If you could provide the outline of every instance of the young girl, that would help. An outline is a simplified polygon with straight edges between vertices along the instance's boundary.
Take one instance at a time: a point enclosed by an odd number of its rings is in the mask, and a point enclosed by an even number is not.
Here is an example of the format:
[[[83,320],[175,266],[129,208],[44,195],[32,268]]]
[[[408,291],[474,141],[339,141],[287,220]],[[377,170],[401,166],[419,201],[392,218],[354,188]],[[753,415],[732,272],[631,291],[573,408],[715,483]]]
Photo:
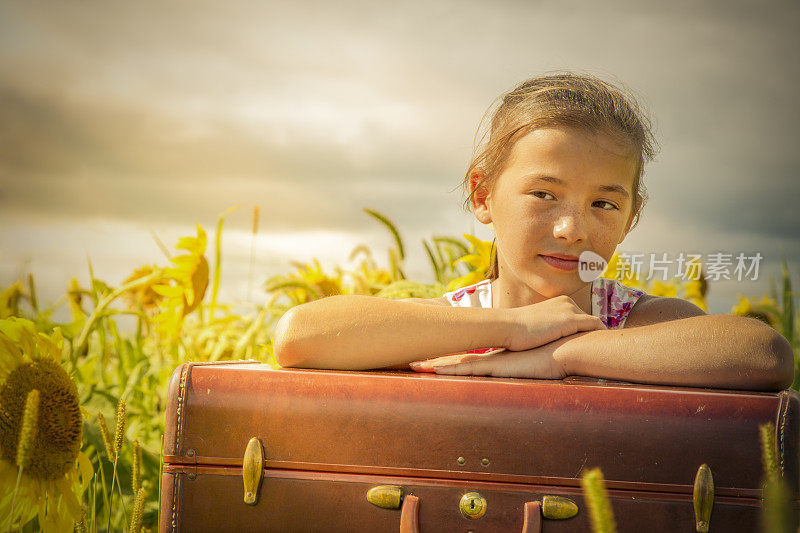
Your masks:
[[[433,299],[387,300],[373,297],[350,295],[325,298],[292,308],[277,324],[273,351],[281,366],[339,369],[371,369],[395,366],[447,374],[560,379],[572,374],[657,384],[776,390],[790,386],[793,378],[793,354],[788,342],[770,327],[754,319],[725,315],[706,315],[701,309],[682,299],[651,296],[606,278],[583,282],[577,269],[580,255],[590,250],[607,261],[637,221],[646,198],[641,181],[645,162],[653,158],[653,144],[647,122],[632,99],[613,86],[591,76],[566,73],[528,79],[503,97],[491,120],[488,143],[470,165],[464,181],[472,211],[480,223],[493,225],[497,244],[488,280]]]

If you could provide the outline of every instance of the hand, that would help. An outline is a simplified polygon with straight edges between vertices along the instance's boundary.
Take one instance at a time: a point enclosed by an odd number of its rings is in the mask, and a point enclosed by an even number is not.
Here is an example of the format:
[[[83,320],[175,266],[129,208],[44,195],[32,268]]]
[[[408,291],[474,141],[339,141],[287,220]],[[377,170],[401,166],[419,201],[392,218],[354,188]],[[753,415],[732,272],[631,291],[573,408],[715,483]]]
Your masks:
[[[482,349],[436,357],[431,359],[416,361],[409,363],[410,368],[418,372],[423,372],[434,373],[433,367],[437,366],[450,365],[466,361],[471,361],[476,359],[483,358],[505,351],[503,348],[492,348],[490,349]]]
[[[563,295],[539,303],[508,310],[515,324],[511,335],[506,344],[506,348],[511,351],[522,351],[541,346],[561,338],[577,333],[607,328],[599,318],[583,312],[570,297]]]
[[[463,354],[451,355],[419,362],[410,363],[413,370],[424,372],[434,372],[438,374],[459,375],[479,375],[499,377],[509,377],[543,379],[564,379],[567,375],[564,366],[555,356],[556,350],[569,338],[564,338],[532,349],[521,351],[503,351],[487,355]]]

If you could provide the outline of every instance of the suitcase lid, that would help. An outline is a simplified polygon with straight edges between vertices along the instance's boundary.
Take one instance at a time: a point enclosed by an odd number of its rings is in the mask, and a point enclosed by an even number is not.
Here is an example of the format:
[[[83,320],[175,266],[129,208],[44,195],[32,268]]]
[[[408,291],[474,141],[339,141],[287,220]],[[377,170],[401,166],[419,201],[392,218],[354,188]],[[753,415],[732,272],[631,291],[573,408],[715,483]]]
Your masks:
[[[265,364],[244,361],[212,364],[187,363],[175,370],[170,385],[164,451],[164,463],[239,466],[250,437],[261,439],[266,468],[556,485],[579,486],[582,470],[600,466],[608,488],[691,493],[699,466],[710,466],[717,495],[759,497],[763,475],[758,425],[769,423],[776,429],[778,462],[795,494],[798,490],[798,418],[800,399],[794,390],[771,393],[647,385],[574,377],[563,380],[540,380],[423,374],[401,371],[355,372],[272,368]]]

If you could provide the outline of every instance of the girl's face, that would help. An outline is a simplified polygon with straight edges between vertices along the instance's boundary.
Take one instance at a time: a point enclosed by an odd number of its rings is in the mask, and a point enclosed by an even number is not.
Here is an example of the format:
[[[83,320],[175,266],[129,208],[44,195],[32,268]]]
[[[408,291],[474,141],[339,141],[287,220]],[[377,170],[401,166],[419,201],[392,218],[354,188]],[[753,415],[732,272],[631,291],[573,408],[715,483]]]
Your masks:
[[[591,250],[608,261],[629,230],[634,198],[632,190],[638,163],[630,150],[609,136],[566,127],[553,127],[533,131],[518,141],[513,148],[506,167],[490,189],[479,189],[473,197],[472,206],[477,218],[484,224],[493,223],[498,249],[498,279],[505,287],[515,289],[521,298],[534,302],[564,294],[573,295],[587,284],[579,278],[576,259],[585,251]],[[551,259],[553,255],[574,258],[574,262],[560,263]]]

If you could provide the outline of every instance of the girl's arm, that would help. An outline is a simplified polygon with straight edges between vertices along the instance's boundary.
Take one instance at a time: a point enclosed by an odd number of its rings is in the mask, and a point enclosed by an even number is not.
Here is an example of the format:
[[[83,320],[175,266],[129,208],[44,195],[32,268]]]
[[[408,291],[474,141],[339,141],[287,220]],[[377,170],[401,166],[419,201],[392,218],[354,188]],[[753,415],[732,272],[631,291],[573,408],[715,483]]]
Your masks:
[[[628,375],[627,380],[681,385],[776,390],[785,388],[792,384],[794,373],[794,354],[787,340],[771,327],[755,319],[728,315],[707,315],[694,305],[682,299],[649,296],[634,306],[624,328],[608,338],[607,344],[594,357],[586,355],[587,343],[594,343],[591,338],[582,338],[570,346],[564,346],[563,359],[566,371],[583,375],[607,374]],[[609,364],[611,355],[626,352],[632,345],[641,347],[621,355],[622,361],[617,365]]]
[[[545,346],[519,352],[505,352],[492,356],[435,369],[438,373],[465,375],[499,375],[513,377],[559,378],[568,375],[580,375],[644,383],[758,390],[780,390],[792,384],[794,369],[794,356],[788,341],[770,327],[754,319],[725,315],[706,315],[691,303],[675,298],[648,297],[634,306],[624,329],[587,332],[560,339]]]
[[[598,318],[585,314],[567,296],[555,298],[530,306],[514,309],[488,309],[451,307],[445,299],[393,301],[369,296],[340,295],[321,299],[292,308],[281,318],[276,326],[273,344],[276,359],[280,365],[311,368],[356,369],[382,368],[430,357],[480,348],[493,347],[524,349],[542,345],[580,331],[589,331],[605,327]]]
[[[370,296],[338,295],[314,301],[292,308],[283,315],[276,326],[273,344],[277,362],[285,367],[325,368],[358,370],[393,366],[429,356],[488,346],[504,346],[507,342],[507,332],[511,327],[505,313],[475,308],[461,309],[453,308],[445,300],[443,305],[436,301],[426,304],[415,301],[394,301]]]

